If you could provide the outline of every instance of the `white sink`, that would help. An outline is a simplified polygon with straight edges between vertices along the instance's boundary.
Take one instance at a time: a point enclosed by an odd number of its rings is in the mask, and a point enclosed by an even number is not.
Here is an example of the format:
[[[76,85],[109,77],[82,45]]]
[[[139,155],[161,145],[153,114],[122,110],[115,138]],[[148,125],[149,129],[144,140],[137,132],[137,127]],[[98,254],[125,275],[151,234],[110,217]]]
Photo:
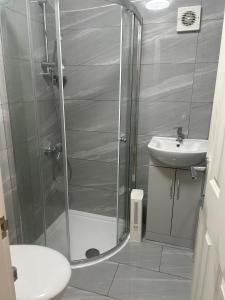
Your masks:
[[[152,157],[157,160],[161,163],[171,167],[176,167],[174,168],[183,167],[188,167],[196,165],[201,163],[206,157],[208,142],[207,140],[189,139],[184,139],[180,144],[176,138],[158,137],[153,137],[148,145],[148,148]]]

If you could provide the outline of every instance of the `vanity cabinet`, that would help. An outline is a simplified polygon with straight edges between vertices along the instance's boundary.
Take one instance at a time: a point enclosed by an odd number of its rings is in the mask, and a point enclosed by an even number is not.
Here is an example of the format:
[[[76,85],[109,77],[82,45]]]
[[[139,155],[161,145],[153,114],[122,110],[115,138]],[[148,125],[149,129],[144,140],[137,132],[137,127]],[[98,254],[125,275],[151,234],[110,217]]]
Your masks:
[[[193,247],[198,214],[201,198],[202,176],[201,173],[196,181],[191,178],[190,170],[174,169],[161,167],[149,166],[148,200],[147,217],[146,239],[149,239],[161,242],[170,243],[176,245],[188,247]]]

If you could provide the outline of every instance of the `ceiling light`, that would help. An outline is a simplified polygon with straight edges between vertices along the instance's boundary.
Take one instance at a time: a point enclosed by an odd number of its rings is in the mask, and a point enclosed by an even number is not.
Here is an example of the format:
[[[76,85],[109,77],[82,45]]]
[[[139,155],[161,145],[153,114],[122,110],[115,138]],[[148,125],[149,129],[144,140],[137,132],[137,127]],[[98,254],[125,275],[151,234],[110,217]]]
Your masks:
[[[168,0],[152,0],[148,1],[145,5],[146,8],[150,10],[159,10],[163,9],[168,8],[170,4]]]

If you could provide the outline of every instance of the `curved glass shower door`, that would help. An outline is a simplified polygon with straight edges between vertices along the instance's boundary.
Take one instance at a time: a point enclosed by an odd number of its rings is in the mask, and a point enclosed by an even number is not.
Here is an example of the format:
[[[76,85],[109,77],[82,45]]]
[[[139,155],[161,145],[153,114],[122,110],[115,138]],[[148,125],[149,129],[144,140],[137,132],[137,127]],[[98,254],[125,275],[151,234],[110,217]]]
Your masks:
[[[64,105],[65,131],[65,166],[68,170],[68,187],[70,250],[70,260],[76,263],[90,262],[111,251],[122,241],[126,238],[129,232],[130,156],[132,92],[133,38],[134,14],[129,10],[117,4],[100,1],[104,4],[98,7],[90,4],[73,2],[69,6],[62,1],[58,8],[58,43],[58,65],[63,67],[59,70],[59,77],[61,81],[61,100]],[[62,84],[63,78],[66,85]]]
[[[129,236],[129,203],[132,184],[136,141],[135,128],[136,105],[138,94],[134,92],[139,75],[134,76],[134,67],[137,63],[137,58],[134,54],[137,41],[135,27],[136,18],[140,19],[138,12],[128,1],[78,1],[49,0],[31,1],[22,0],[12,9],[10,1],[1,6],[2,39],[8,102],[4,107],[9,110],[12,140],[11,150],[15,163],[15,197],[18,197],[18,222],[22,236],[18,242],[44,245],[60,251],[67,256],[74,265],[96,262],[113,253],[127,241]]]

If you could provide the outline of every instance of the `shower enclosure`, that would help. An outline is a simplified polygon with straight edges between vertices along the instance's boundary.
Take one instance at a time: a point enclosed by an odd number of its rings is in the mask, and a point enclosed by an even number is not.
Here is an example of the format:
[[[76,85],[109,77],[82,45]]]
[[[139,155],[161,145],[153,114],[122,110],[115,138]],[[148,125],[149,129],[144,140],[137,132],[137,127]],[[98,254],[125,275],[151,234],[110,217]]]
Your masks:
[[[129,205],[131,189],[135,187],[136,162],[136,141],[140,67],[141,37],[142,20],[136,8],[127,1],[81,1],[42,0],[38,1],[26,1],[19,22],[23,20],[25,29],[22,33],[13,23],[15,9],[5,2],[1,8],[2,38],[6,82],[15,168],[18,203],[18,217],[20,224],[20,242],[41,244],[59,250],[67,256],[75,267],[92,264],[113,254],[125,244],[129,237]],[[27,52],[19,54],[12,50],[12,45],[19,48],[21,43],[27,43]]]

